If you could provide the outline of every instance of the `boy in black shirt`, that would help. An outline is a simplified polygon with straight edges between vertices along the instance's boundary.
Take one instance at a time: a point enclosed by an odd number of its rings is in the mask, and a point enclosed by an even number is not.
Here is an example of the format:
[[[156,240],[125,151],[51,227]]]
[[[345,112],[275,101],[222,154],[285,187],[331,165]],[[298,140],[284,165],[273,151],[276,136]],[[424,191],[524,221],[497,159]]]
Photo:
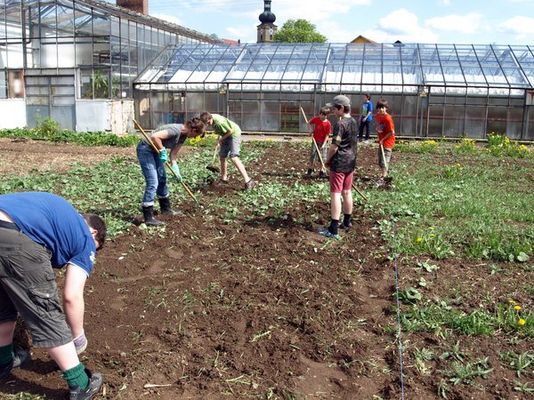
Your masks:
[[[340,239],[338,232],[339,228],[339,217],[342,210],[344,215],[343,224],[343,229],[349,229],[351,225],[351,217],[353,204],[351,188],[353,179],[353,175],[356,164],[358,133],[358,129],[356,120],[350,116],[350,100],[345,96],[339,95],[334,97],[331,108],[336,116],[340,118],[334,127],[333,139],[328,152],[326,164],[330,169],[331,213],[331,222],[329,227],[321,229],[319,233],[325,237]],[[340,202],[343,197],[343,203]]]

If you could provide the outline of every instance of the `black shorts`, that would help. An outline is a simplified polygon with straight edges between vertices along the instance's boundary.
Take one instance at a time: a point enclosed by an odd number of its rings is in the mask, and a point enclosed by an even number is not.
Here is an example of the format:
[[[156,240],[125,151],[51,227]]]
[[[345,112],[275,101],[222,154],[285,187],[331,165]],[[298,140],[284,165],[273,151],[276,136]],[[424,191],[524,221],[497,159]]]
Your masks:
[[[59,346],[69,343],[72,339],[71,331],[66,322],[62,307],[59,301],[55,275],[50,262],[51,256],[48,250],[17,230],[0,227],[0,322],[16,321],[18,313],[23,318],[31,334],[33,346],[47,348]]]

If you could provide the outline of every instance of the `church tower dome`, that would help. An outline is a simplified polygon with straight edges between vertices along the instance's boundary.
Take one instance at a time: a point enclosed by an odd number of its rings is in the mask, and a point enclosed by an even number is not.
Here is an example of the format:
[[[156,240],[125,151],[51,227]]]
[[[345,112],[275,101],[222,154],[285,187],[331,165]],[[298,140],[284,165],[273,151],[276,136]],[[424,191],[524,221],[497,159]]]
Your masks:
[[[267,42],[271,42],[275,32],[276,34],[277,27],[274,23],[276,19],[275,14],[271,12],[271,0],[264,0],[264,11],[259,15],[259,19],[261,23],[257,28],[257,43]]]

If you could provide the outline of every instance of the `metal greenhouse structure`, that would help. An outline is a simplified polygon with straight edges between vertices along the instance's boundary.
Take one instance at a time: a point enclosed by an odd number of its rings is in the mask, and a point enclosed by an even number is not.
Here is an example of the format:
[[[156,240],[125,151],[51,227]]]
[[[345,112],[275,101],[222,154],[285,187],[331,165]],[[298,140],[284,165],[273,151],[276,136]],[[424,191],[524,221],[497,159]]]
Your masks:
[[[112,130],[122,134],[125,130],[134,113],[132,83],[137,76],[165,47],[179,44],[214,43],[214,39],[201,33],[101,1],[93,0],[0,0],[0,109],[5,118],[0,118],[0,127],[34,126],[38,120],[50,117],[57,121],[65,128],[80,130]]]
[[[534,46],[417,44],[280,44],[272,43],[232,45],[202,44],[180,44],[167,47],[134,81],[136,113],[144,125],[153,127],[163,122],[180,121],[204,110],[227,114],[247,131],[286,132],[306,131],[305,123],[298,110],[301,105],[308,114],[315,112],[336,94],[341,93],[351,96],[355,114],[362,94],[369,93],[374,101],[380,98],[388,100],[395,118],[398,134],[415,137],[461,137],[484,138],[489,131],[504,133],[515,139],[534,140]]]

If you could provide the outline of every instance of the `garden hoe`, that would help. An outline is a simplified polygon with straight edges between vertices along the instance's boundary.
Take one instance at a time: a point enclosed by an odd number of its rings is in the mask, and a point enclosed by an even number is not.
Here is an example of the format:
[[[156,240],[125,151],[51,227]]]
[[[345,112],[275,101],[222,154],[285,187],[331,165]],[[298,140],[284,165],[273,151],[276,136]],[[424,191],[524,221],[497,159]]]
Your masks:
[[[215,147],[212,159],[210,164],[205,167],[210,171],[215,173],[219,173],[220,172],[220,168],[214,164],[216,159],[217,153],[219,149],[219,143],[217,143],[216,147]]]
[[[314,138],[312,137],[313,142],[316,150],[323,169],[326,169],[324,162],[317,144]],[[360,191],[354,183],[352,183],[352,188],[366,201],[368,201],[367,197]],[[302,107],[300,107],[300,109],[306,123],[308,124],[308,120]]]
[[[172,168],[169,160],[165,164],[169,170],[176,178],[182,185],[185,190],[194,201],[198,205],[200,204],[188,186],[183,180],[184,179],[179,179],[179,178]],[[149,136],[135,119],[133,119],[133,121],[136,126],[140,131],[143,136],[147,142],[148,143],[149,143],[156,153],[160,153],[156,147]]]

